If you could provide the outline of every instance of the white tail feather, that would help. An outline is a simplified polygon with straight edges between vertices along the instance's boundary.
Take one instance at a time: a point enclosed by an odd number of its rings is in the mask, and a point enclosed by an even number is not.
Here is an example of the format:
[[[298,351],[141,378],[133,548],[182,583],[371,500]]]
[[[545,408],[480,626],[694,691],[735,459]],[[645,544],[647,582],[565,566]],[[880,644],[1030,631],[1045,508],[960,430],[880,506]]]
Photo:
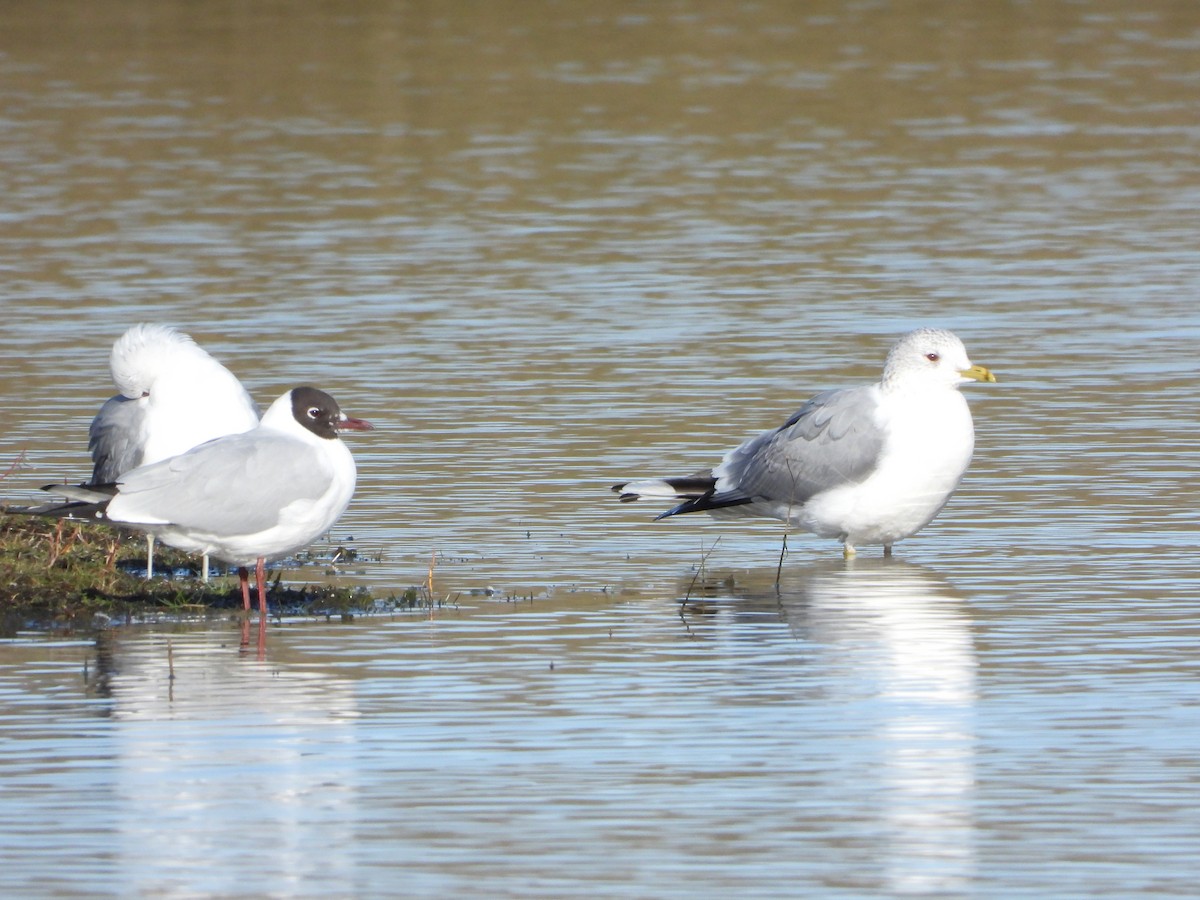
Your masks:
[[[659,479],[649,479],[630,482],[619,486],[619,490],[623,497],[631,495],[635,498],[655,498],[678,499],[679,495],[675,488],[666,481]]]

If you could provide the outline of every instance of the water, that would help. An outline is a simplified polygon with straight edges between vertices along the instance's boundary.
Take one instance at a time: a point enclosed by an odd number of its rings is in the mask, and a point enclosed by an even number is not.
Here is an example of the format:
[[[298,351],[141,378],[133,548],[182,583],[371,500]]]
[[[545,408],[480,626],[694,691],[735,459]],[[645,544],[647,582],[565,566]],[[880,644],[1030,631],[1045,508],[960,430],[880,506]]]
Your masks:
[[[0,305],[0,399],[8,413],[0,440],[5,496],[23,501],[40,482],[87,475],[86,423],[106,396],[110,341],[135,320],[179,324],[239,374],[261,404],[298,382],[319,384],[379,430],[352,438],[361,486],[324,549],[353,539],[362,561],[332,577],[312,565],[286,575],[398,591],[433,576],[448,605],[433,616],[368,616],[349,624],[291,620],[272,631],[265,661],[240,654],[235,627],[220,622],[119,629],[96,636],[19,635],[0,645],[2,892],[16,896],[697,895],[1193,896],[1197,876],[1197,617],[1194,405],[1200,264],[1195,248],[1199,13],[1189,4],[784,4],[416,4],[373,2],[302,7],[93,3],[77,9],[13,2],[0,9]],[[606,487],[628,476],[699,469],[818,390],[873,379],[894,336],[927,322],[952,327],[1001,383],[966,389],[976,417],[977,457],[951,506],[885,564],[871,551],[847,565],[834,544],[795,537],[777,589],[778,527],[650,520],[653,510],[617,505]]]

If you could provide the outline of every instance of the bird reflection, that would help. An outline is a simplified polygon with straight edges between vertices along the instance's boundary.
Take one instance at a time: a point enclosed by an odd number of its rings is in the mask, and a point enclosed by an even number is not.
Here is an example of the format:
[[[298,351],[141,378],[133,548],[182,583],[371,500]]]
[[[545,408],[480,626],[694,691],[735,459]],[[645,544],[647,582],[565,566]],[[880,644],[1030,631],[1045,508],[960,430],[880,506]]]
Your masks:
[[[236,863],[263,833],[271,836],[271,857],[280,870],[299,880],[331,863],[312,853],[308,841],[316,827],[330,840],[350,841],[355,821],[357,702],[353,684],[314,666],[261,661],[240,653],[236,631],[181,629],[171,633],[114,632],[98,641],[93,690],[107,698],[113,771],[106,819],[116,854],[128,854],[126,894],[157,893],[173,871],[185,871],[197,860],[208,860],[213,894],[237,893]]]
[[[775,568],[746,572],[710,572],[701,585],[686,585],[693,593],[681,606],[685,622],[700,617],[762,618],[764,614],[779,616],[799,643],[801,660],[815,690],[797,701],[827,705],[851,740],[868,742],[872,756],[861,778],[872,780],[875,824],[884,837],[881,867],[890,887],[898,892],[939,892],[966,889],[975,871],[974,826],[976,658],[967,603],[944,579],[927,569],[891,558],[827,561],[808,567],[786,566],[777,585]]]

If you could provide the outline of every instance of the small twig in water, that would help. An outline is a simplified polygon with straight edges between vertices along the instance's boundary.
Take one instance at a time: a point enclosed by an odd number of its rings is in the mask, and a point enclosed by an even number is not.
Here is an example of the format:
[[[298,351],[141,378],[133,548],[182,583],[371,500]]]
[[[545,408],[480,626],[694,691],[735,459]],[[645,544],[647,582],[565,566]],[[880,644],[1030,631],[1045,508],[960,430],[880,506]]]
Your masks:
[[[716,548],[720,540],[719,536],[707,551],[702,552],[700,563],[686,593],[682,605],[686,605],[690,600],[692,592],[696,585],[698,579],[702,578],[706,562],[708,558]]]
[[[430,562],[428,570],[426,590],[429,599],[430,613],[430,618],[433,619],[434,609],[434,570],[436,565],[437,553],[435,549],[431,554]]]
[[[16,471],[22,466],[25,460],[25,452],[23,449],[12,463],[3,473],[0,473],[0,482]]]

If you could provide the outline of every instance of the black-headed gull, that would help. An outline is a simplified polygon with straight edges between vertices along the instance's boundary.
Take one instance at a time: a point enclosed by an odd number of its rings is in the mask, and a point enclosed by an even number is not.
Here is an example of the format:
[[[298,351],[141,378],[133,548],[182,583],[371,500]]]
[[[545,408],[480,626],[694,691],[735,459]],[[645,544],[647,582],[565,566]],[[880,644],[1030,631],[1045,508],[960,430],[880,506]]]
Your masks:
[[[780,427],[751,438],[727,454],[717,467],[687,477],[634,481],[613,486],[624,502],[646,497],[683,501],[657,518],[703,510],[715,516],[762,516],[780,519],[791,526],[842,542],[848,558],[859,544],[882,544],[888,556],[894,543],[917,532],[939,513],[963,477],[974,450],[972,415],[958,387],[971,381],[996,382],[989,369],[972,364],[960,339],[946,330],[923,328],[901,337],[889,351],[881,381],[874,385],[824,392],[813,397]]]
[[[90,509],[72,508],[74,516],[90,515],[109,522],[142,530],[171,546],[191,552],[205,553],[238,567],[244,607],[250,609],[248,566],[255,565],[261,628],[266,619],[265,561],[294,554],[330,529],[349,504],[356,482],[356,467],[349,449],[339,438],[340,430],[371,430],[371,423],[346,416],[331,395],[311,387],[296,387],[276,399],[253,430],[213,439],[180,455],[126,472],[116,484],[101,486],[47,485],[45,489],[90,504]],[[55,514],[54,508],[39,508],[38,513]]]
[[[89,428],[89,448],[94,464],[92,485],[113,484],[132,469],[173,457],[214,438],[249,431],[259,423],[259,411],[246,390],[230,371],[196,344],[191,337],[173,328],[155,324],[135,324],[114,342],[109,360],[113,380],[120,393],[105,401]],[[153,535],[148,535],[147,579],[153,576]],[[208,557],[204,555],[202,577],[207,581]]]

